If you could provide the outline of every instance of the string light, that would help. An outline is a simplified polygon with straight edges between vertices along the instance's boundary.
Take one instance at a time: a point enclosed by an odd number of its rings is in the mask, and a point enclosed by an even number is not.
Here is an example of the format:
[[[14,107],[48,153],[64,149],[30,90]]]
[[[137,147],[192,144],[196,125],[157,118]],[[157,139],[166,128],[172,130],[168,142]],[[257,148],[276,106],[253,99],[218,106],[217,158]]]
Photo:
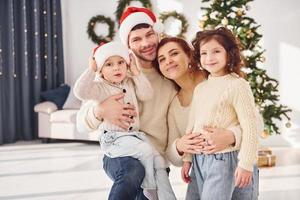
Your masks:
[[[48,75],[48,58],[47,60],[48,56],[47,55],[48,45],[47,38],[48,40],[47,35],[48,37],[47,30],[47,19],[45,16],[43,21],[44,23],[44,39],[45,51],[44,58],[45,68],[44,73],[45,71],[44,78],[45,79],[47,79]],[[47,14],[46,9],[46,4],[47,6],[46,0],[44,0],[44,15],[46,15]]]
[[[15,34],[14,25],[15,25],[14,20],[14,10],[13,1],[11,1],[10,4],[10,9],[12,13],[11,14],[12,30],[11,28],[12,48],[12,53],[13,57],[12,62],[12,69],[13,77],[16,78],[17,78],[16,70],[15,65],[15,38],[14,40],[15,36],[14,38]]]
[[[27,29],[27,24],[26,7],[26,0],[23,0],[23,12],[24,10],[23,15],[23,19],[24,21],[23,22],[25,30],[24,28],[25,35],[24,38],[24,65],[25,71],[24,69],[25,76],[28,76],[28,70],[29,72],[28,67],[28,45],[27,34],[26,34],[28,30]]]

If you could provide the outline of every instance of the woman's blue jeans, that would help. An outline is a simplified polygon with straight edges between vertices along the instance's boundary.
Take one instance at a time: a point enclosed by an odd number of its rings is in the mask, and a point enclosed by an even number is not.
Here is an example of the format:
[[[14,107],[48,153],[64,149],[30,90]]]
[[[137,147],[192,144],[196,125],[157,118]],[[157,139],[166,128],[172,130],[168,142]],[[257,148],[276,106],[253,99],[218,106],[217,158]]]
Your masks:
[[[143,191],[141,187],[141,184],[145,175],[145,170],[143,166],[137,159],[130,157],[126,157],[110,158],[104,155],[103,162],[103,168],[108,176],[111,178],[114,183],[110,191],[109,200],[118,200],[122,199],[131,200],[146,200],[145,196],[143,195]]]

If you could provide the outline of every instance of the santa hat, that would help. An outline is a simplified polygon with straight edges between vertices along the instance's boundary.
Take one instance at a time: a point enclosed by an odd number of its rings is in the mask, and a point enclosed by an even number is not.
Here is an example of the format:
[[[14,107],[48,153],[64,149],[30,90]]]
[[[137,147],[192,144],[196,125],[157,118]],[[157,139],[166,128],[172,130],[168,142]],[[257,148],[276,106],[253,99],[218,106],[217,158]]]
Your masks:
[[[125,46],[120,42],[113,41],[113,42],[106,43],[102,43],[94,49],[93,56],[96,62],[97,66],[97,72],[95,77],[95,81],[97,82],[101,82],[103,81],[102,79],[101,70],[105,62],[109,57],[114,56],[119,56],[123,58],[126,62],[128,64],[130,63],[129,52],[128,48]]]
[[[126,62],[128,64],[130,63],[129,52],[128,48],[121,43],[119,42],[114,41],[112,42],[106,43],[102,43],[94,49],[94,51],[93,55],[95,59],[97,66],[97,71],[101,71],[103,65],[108,58],[112,56],[119,56],[123,58]]]
[[[127,46],[128,44],[128,38],[129,34],[133,27],[134,27],[139,24],[144,24],[142,23],[148,24],[152,26],[155,32],[160,33],[164,32],[163,31],[163,24],[157,20],[155,16],[152,11],[146,8],[138,7],[128,7],[127,9],[122,15],[120,19],[119,36],[121,40],[122,43]]]

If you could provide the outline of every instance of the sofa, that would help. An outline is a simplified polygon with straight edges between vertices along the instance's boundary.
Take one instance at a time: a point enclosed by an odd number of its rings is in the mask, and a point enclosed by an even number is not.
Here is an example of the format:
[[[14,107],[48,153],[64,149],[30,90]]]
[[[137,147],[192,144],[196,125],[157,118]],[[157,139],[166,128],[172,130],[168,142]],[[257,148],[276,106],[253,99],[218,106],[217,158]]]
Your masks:
[[[73,95],[72,89],[68,91],[68,96],[61,108],[53,101],[44,101],[35,105],[34,110],[38,115],[38,137],[42,139],[43,142],[48,142],[52,139],[64,139],[71,140],[94,141],[98,141],[99,133],[96,131],[88,133],[81,133],[77,131],[76,124],[76,115],[82,103]]]

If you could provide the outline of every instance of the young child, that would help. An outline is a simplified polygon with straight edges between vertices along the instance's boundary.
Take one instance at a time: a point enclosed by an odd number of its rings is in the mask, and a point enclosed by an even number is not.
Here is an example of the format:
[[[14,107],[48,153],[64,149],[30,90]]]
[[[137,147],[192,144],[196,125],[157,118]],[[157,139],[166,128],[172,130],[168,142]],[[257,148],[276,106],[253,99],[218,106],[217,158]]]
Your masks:
[[[122,103],[133,104],[138,114],[138,103],[137,98],[141,101],[146,101],[152,98],[153,91],[150,83],[143,73],[139,71],[135,57],[129,53],[127,47],[118,42],[111,42],[98,46],[94,51],[94,57],[95,61],[90,60],[90,66],[77,80],[74,87],[74,92],[77,98],[81,100],[93,100],[97,103],[101,102],[112,95],[124,92],[124,98],[119,100]],[[104,119],[99,127],[100,135],[100,146],[102,151],[108,156],[112,158],[130,156],[139,159],[145,168],[145,177],[142,184],[145,196],[151,199],[176,199],[169,181],[166,170],[167,165],[164,159],[151,145],[144,133],[139,131],[139,116],[135,117],[131,116],[135,121],[129,125],[128,131],[122,128],[110,123]]]
[[[227,29],[222,27],[215,30],[210,30],[197,33],[196,37],[193,43],[195,50],[195,56],[200,62],[200,66],[208,73],[208,78],[195,87],[186,134],[192,132],[199,133],[206,126],[216,127],[225,129],[236,124],[240,124],[242,131],[242,139],[240,149],[229,147],[222,151],[214,154],[206,155],[202,153],[193,155],[192,161],[197,180],[200,199],[207,200],[227,200],[232,198],[232,194],[235,186],[241,187],[245,187],[251,184],[252,173],[257,157],[258,141],[259,129],[257,125],[257,112],[252,92],[248,82],[244,79],[240,70],[242,63],[238,41],[232,33]],[[183,159],[184,163],[182,170],[182,177],[184,181],[188,181],[189,175],[188,175],[191,165],[189,155],[185,155]]]

